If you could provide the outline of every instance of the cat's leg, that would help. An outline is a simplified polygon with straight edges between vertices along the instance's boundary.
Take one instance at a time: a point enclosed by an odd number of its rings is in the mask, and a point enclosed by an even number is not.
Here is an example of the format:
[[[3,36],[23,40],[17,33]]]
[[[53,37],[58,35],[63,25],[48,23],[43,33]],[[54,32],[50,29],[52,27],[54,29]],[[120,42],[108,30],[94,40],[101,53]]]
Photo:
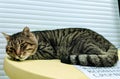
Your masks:
[[[76,64],[87,65],[87,56],[90,55],[98,55],[102,54],[100,49],[95,45],[91,43],[86,43],[88,42],[84,43],[85,44],[80,47],[82,47],[80,52],[76,52],[79,53],[75,55],[76,51],[76,48],[74,48],[72,55],[70,53],[70,56],[68,52],[67,55],[62,55],[61,58],[61,62],[71,64]],[[61,52],[66,52],[65,50]],[[65,54],[67,53],[63,53]],[[77,45],[76,44],[76,46],[77,46]],[[71,52],[71,51],[70,50],[70,52]]]
[[[108,67],[112,66],[116,63],[118,59],[117,50],[112,48],[108,48],[110,49],[106,52],[101,51],[98,47],[94,47],[96,45],[93,45],[93,48],[91,45],[90,50],[85,53],[77,55],[73,55],[65,56],[61,58],[61,62],[71,64],[75,64],[85,66],[91,66],[104,67]]]
[[[117,56],[113,54],[101,55],[89,55],[83,54],[81,55],[71,55],[65,58],[63,58],[62,57],[61,62],[69,64],[79,65],[86,66],[90,66],[103,67],[108,67],[112,66],[117,62],[118,58]]]
[[[82,52],[79,53],[86,54],[91,54],[102,55],[106,53],[106,51],[104,51],[101,49],[96,45],[92,43],[86,44],[88,43],[85,43],[82,49]]]

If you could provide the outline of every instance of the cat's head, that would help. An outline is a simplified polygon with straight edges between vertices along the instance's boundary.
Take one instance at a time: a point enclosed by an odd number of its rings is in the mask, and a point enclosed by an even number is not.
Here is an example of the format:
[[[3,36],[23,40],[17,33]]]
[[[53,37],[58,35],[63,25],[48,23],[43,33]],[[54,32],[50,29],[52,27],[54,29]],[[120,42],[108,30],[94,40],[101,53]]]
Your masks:
[[[22,32],[17,33],[12,35],[7,35],[9,34],[3,33],[3,34],[5,37],[7,41],[6,52],[8,55],[9,56],[12,58],[20,60],[24,60],[28,58],[29,56],[33,55],[36,51],[38,46],[38,42],[35,36],[31,31],[30,33],[30,29],[27,27],[25,27]]]

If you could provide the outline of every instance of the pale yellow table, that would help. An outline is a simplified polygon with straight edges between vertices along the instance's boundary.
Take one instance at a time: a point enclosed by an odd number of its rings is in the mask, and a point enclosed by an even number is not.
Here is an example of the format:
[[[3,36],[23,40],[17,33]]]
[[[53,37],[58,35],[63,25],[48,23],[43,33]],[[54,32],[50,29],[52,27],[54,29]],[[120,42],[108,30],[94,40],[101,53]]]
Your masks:
[[[4,69],[6,73],[9,77],[11,79],[88,79],[87,75],[86,77],[85,74],[78,70],[72,65],[69,65],[61,63],[59,60],[31,60],[20,62],[12,61],[10,60],[6,57],[4,61]],[[120,57],[120,52],[119,55]]]

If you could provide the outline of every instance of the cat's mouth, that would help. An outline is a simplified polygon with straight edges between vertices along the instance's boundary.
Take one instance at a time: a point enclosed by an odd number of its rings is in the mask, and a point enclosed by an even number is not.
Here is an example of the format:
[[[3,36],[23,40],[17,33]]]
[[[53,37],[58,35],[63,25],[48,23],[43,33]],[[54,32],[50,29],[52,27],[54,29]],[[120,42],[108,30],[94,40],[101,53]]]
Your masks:
[[[20,57],[17,56],[14,58],[20,61],[23,61],[27,59],[29,56],[26,56]]]
[[[17,61],[22,61],[26,60],[29,56],[21,57],[17,57],[19,56],[12,57],[8,55],[7,55],[9,59]]]

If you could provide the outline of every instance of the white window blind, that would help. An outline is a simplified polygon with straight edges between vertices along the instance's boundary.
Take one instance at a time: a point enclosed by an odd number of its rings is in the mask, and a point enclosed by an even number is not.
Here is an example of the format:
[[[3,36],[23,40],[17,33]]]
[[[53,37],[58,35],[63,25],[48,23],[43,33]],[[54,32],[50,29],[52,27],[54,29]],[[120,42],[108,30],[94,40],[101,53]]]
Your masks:
[[[39,30],[50,29],[74,27],[84,28],[88,28],[93,30],[101,34],[114,44],[116,47],[120,47],[120,22],[118,10],[118,5],[117,0],[0,0],[0,32],[5,32],[9,34],[12,34],[22,30],[25,26],[29,26],[31,29],[32,30]],[[6,41],[3,36],[4,35],[0,34],[0,79],[8,79],[3,70],[3,61],[5,54],[5,49]]]

